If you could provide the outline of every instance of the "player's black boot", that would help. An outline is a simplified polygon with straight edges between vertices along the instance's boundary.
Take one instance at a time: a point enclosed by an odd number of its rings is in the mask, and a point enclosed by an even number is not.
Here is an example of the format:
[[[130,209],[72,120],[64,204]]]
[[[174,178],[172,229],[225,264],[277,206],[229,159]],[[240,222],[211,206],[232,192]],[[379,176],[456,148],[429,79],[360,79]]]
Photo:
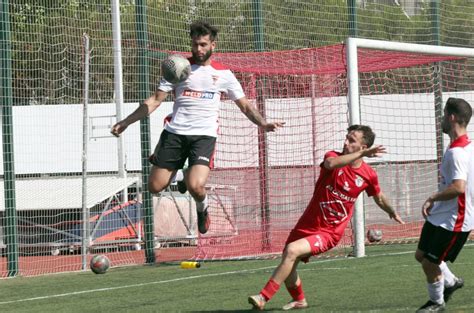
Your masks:
[[[455,282],[453,286],[444,288],[444,301],[447,302],[448,302],[454,292],[458,289],[462,288],[464,284],[464,280],[461,278],[455,278]]]
[[[185,182],[184,180],[182,181],[178,181],[177,184],[177,188],[180,193],[183,194],[187,192],[187,187]]]
[[[207,206],[205,210],[201,212],[197,211],[198,229],[201,234],[205,234],[208,230],[211,222],[210,219],[208,212],[208,208]]]
[[[445,303],[439,304],[430,300],[426,303],[415,312],[420,313],[439,312],[443,312],[445,309]]]
[[[177,181],[177,188],[180,193],[183,194],[187,192],[187,186],[185,181],[185,177],[187,169],[188,168],[184,168],[183,170],[182,168],[182,176],[183,176],[182,180]]]

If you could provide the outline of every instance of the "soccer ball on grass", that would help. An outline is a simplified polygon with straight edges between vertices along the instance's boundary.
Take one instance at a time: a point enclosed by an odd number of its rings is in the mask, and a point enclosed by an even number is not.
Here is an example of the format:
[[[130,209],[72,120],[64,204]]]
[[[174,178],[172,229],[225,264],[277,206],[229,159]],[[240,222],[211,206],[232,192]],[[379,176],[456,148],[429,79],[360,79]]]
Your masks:
[[[191,72],[191,66],[189,61],[185,58],[180,55],[171,55],[166,59],[162,62],[161,67],[163,78],[169,82],[173,84],[179,83],[185,81],[189,76]]]
[[[367,232],[367,240],[372,243],[374,242],[378,242],[382,240],[382,230],[376,229],[369,229]]]
[[[90,267],[92,271],[96,274],[104,274],[108,270],[110,266],[110,262],[108,258],[104,255],[95,255],[90,261]]]

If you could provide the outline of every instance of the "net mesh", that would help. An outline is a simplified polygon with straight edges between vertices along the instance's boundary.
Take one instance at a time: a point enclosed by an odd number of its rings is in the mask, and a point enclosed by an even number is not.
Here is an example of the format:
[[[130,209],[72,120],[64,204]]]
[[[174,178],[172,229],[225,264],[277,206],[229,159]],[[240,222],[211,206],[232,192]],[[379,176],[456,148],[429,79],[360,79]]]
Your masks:
[[[385,215],[371,201],[366,199],[366,228],[383,229],[386,242],[412,241],[418,239],[420,227],[424,221],[421,216],[421,208],[426,198],[438,189],[438,172],[440,157],[449,143],[446,136],[442,138],[439,131],[440,127],[437,117],[442,116],[442,108],[435,107],[436,90],[441,86],[444,101],[450,97],[464,98],[471,103],[473,98],[472,59],[445,61],[440,64],[429,64],[372,73],[363,73],[361,81],[361,108],[362,122],[374,126],[377,131],[377,142],[387,147],[389,152],[382,162],[375,162],[373,165],[382,178],[381,183],[382,187],[391,198],[395,206],[404,212],[405,226],[386,222]]]
[[[327,150],[341,150],[348,123],[345,45],[319,48],[268,53],[216,54],[215,59],[227,63],[245,84],[246,93],[269,120],[282,120],[286,122],[285,127],[264,137],[231,102],[223,102],[219,119],[220,123],[219,134],[215,157],[216,168],[211,171],[208,194],[228,199],[227,205],[211,200],[210,210],[212,223],[209,232],[202,236],[195,233],[198,240],[189,244],[198,244],[194,258],[207,260],[233,258],[266,257],[280,253],[289,232],[308,204],[319,172],[319,164]],[[384,233],[382,243],[403,243],[417,239],[423,220],[419,209],[427,197],[437,189],[439,159],[442,152],[438,127],[436,120],[442,113],[434,104],[438,78],[442,79],[443,97],[457,96],[472,99],[472,85],[466,84],[470,77],[470,60],[454,57],[359,49],[361,123],[369,125],[377,132],[377,143],[386,146],[389,153],[381,159],[367,160],[378,171],[381,187],[407,224],[397,225],[367,197],[364,202],[367,229],[380,229]],[[325,257],[351,254],[353,242],[352,231],[350,227],[337,249],[321,256]],[[447,86],[455,84],[452,79],[463,81],[463,91],[451,92]],[[173,236],[160,238],[164,242],[174,240]],[[275,64],[286,64],[281,69]]]
[[[348,120],[345,51],[341,44],[351,33],[347,3],[339,0],[319,1],[160,1],[120,1],[123,68],[124,117],[132,112],[147,93],[155,90],[161,76],[160,63],[170,50],[186,54],[189,49],[188,26],[193,21],[204,17],[220,29],[216,58],[235,72],[252,102],[271,120],[285,120],[287,125],[277,133],[263,135],[242,115],[232,102],[223,99],[220,115],[221,125],[216,154],[216,168],[211,174],[208,186],[213,221],[210,233],[201,237],[197,234],[195,206],[188,196],[177,193],[174,187],[153,200],[157,261],[174,261],[189,258],[219,259],[224,258],[268,257],[279,253],[288,232],[309,202],[324,151],[341,148]],[[118,177],[117,141],[109,136],[109,128],[116,120],[111,1],[42,1],[6,1],[2,2],[0,29],[2,124],[2,177],[0,219],[0,246],[5,257],[0,261],[0,277],[11,276],[15,261],[11,245],[15,232],[19,251],[19,273],[26,276],[88,268],[81,255],[82,238],[87,230],[93,243],[87,257],[97,253],[106,253],[114,266],[145,263],[141,180],[142,162],[140,157],[141,143],[138,123],[130,126],[124,136],[128,178]],[[366,50],[360,52],[362,121],[373,126],[381,143],[389,147],[387,158],[373,163],[382,178],[381,185],[410,223],[404,228],[396,228],[366,199],[367,226],[384,228],[384,238],[392,240],[404,233],[416,233],[420,203],[437,185],[436,167],[441,148],[435,121],[438,111],[433,108],[436,76],[442,83],[443,99],[451,95],[463,97],[472,104],[473,61]],[[418,43],[433,43],[438,35],[441,45],[472,47],[474,43],[473,5],[471,1],[443,1],[435,11],[431,1],[394,1],[357,1],[357,33],[359,37]],[[89,94],[88,178],[86,192],[89,215],[84,219],[81,174],[83,155],[83,101],[85,60],[83,33],[88,33],[91,48]],[[164,118],[171,110],[172,102],[166,102],[151,117],[151,147],[157,143]],[[341,244],[343,254],[350,252],[352,240],[350,228]],[[139,36],[147,36],[145,52],[140,49]],[[147,69],[149,82],[144,88],[141,76]],[[14,201],[17,210],[12,214],[5,214]],[[146,70],[139,56],[143,53],[149,64]],[[442,61],[441,70],[435,68],[436,61]],[[13,172],[14,185],[6,178]],[[84,220],[90,228],[84,231]],[[438,33],[434,23],[438,17]]]

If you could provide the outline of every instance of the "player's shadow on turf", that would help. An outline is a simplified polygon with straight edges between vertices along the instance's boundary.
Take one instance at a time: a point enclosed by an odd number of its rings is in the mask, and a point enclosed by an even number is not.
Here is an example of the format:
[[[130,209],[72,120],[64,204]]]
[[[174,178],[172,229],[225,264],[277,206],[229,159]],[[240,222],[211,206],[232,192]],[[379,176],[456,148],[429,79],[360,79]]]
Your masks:
[[[188,312],[197,313],[217,313],[221,312],[222,313],[231,312],[235,313],[250,312],[257,312],[253,309],[249,308],[250,309],[234,310],[236,309],[228,310],[204,310],[194,311],[190,311]],[[276,309],[265,309],[265,311],[283,311],[280,309]]]

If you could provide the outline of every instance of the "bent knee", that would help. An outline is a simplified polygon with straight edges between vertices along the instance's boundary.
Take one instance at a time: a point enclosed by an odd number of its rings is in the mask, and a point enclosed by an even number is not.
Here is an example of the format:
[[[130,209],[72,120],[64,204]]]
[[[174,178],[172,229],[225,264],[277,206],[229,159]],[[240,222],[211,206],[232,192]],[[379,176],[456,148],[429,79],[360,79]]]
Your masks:
[[[156,194],[154,193],[159,193],[167,187],[166,184],[164,187],[162,183],[151,181],[148,184],[148,191],[151,193]]]
[[[418,249],[417,249],[415,253],[415,258],[419,263],[423,263],[422,262],[424,258],[424,252]]]
[[[187,186],[188,190],[191,194],[195,196],[204,198],[206,194],[205,184],[198,183],[188,182]]]
[[[297,258],[301,256],[301,249],[296,245],[292,243],[291,243],[287,245],[284,251],[284,257],[288,258],[292,260],[296,260]]]

